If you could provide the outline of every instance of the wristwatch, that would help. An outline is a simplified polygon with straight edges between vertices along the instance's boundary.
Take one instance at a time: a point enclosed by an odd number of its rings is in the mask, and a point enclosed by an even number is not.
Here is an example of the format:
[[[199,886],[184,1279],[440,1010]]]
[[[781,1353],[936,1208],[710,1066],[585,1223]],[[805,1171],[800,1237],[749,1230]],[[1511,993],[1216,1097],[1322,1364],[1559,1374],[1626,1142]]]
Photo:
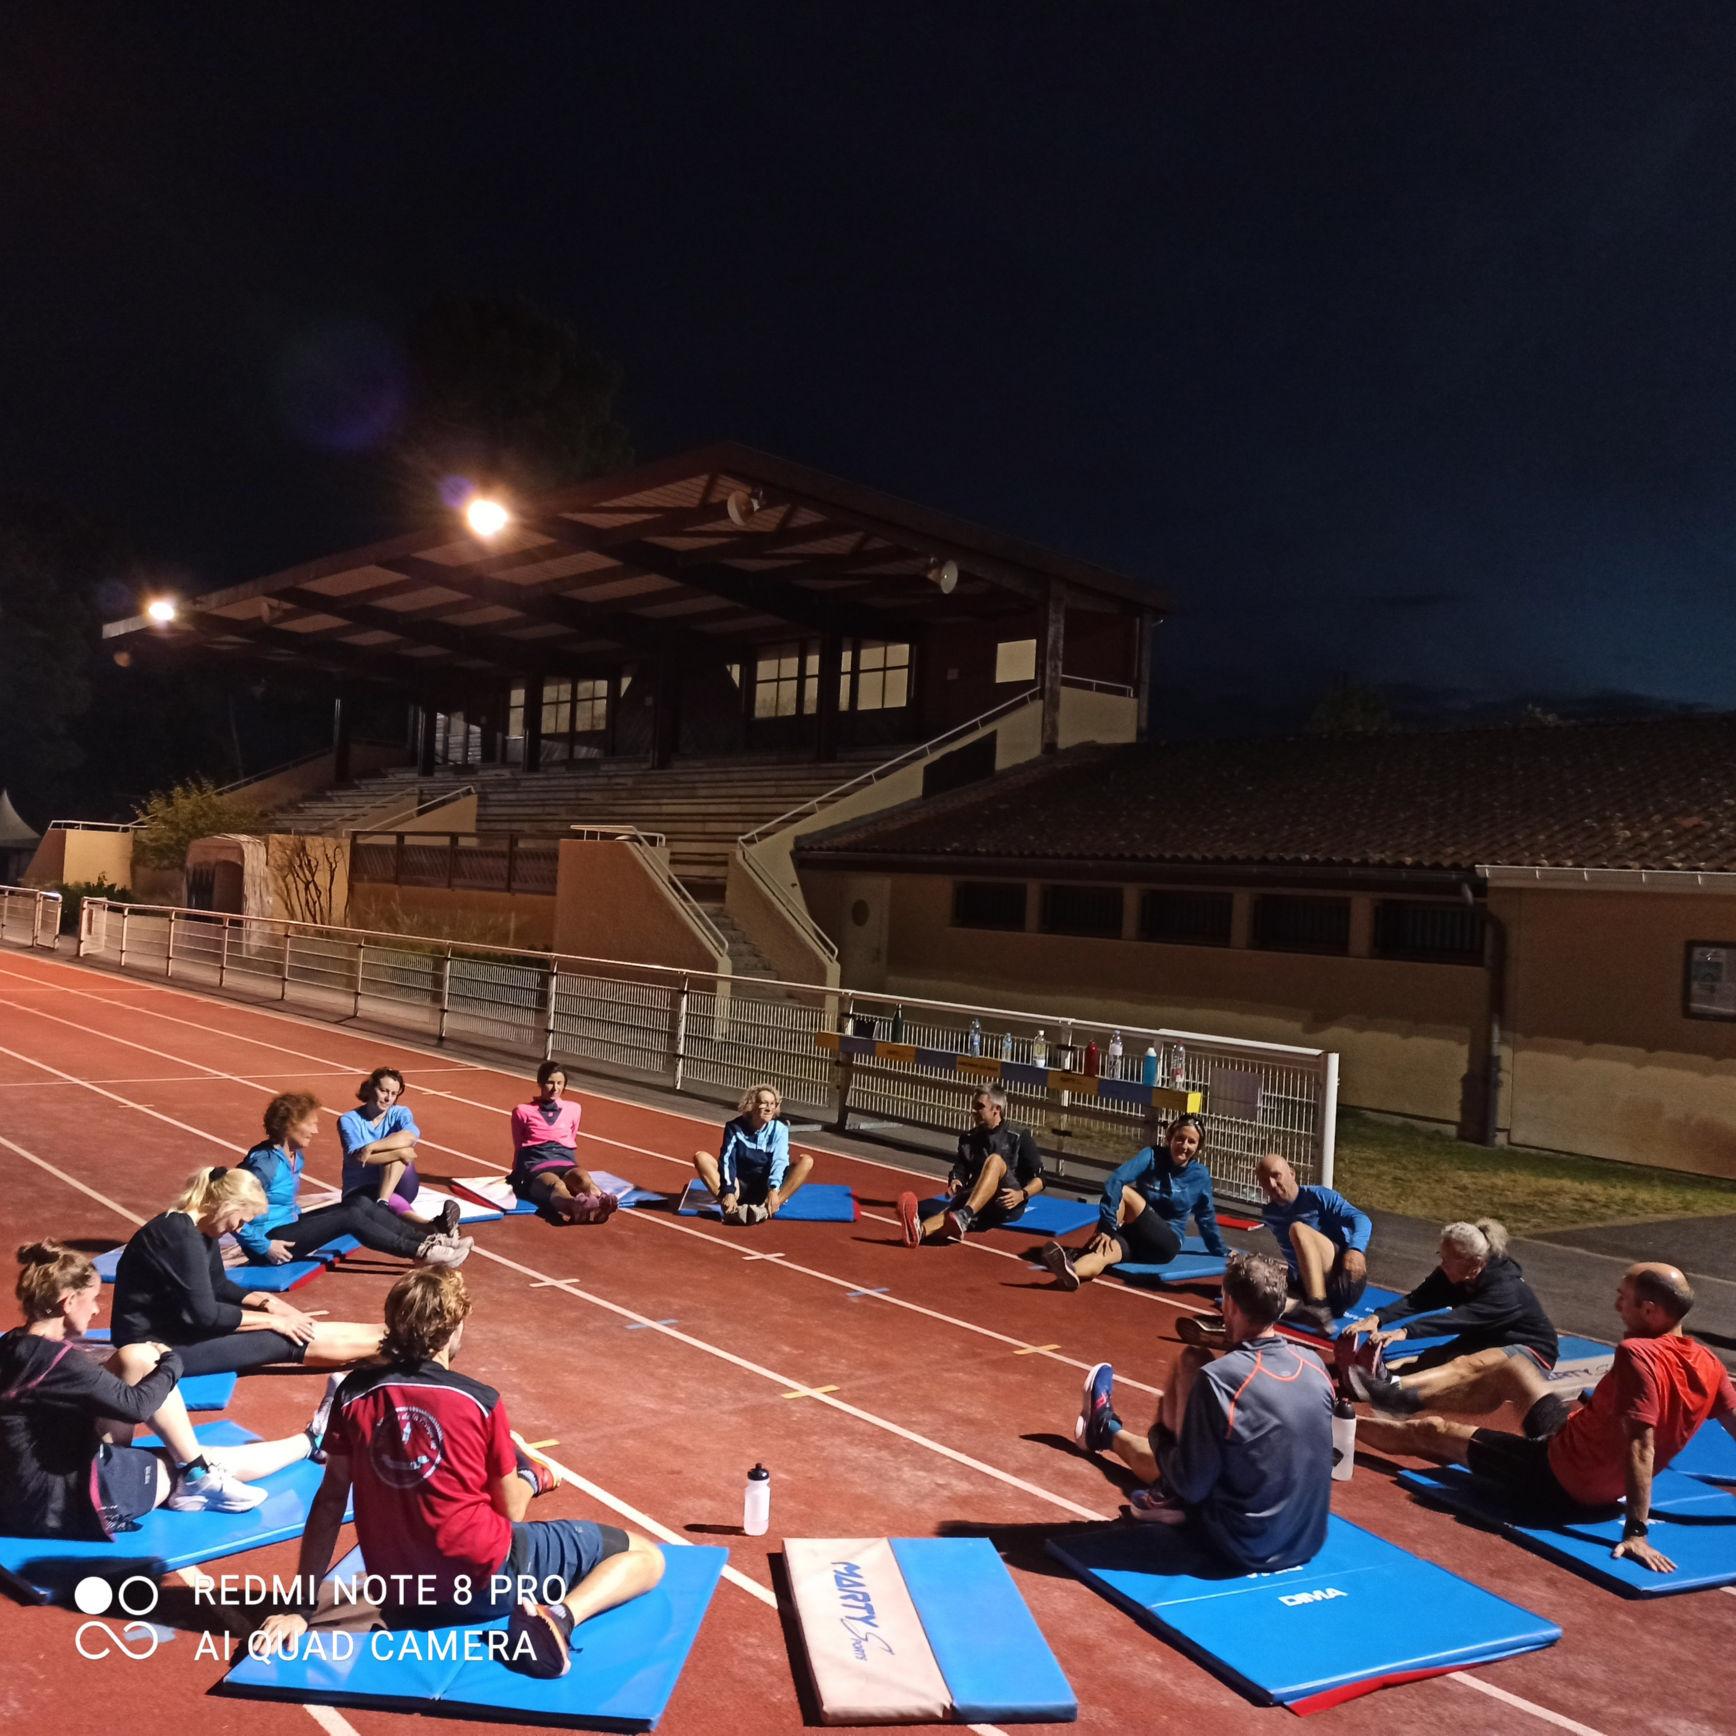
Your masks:
[[[1630,1518],[1624,1522],[1623,1541],[1642,1539],[1649,1535],[1649,1525],[1647,1520],[1638,1520]]]

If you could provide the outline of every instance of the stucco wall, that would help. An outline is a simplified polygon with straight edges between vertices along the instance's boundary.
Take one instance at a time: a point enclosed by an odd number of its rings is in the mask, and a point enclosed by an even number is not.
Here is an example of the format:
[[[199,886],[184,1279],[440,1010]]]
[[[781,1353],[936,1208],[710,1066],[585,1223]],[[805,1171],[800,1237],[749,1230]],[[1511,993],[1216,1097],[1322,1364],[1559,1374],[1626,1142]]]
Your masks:
[[[618,841],[562,840],[553,919],[555,950],[577,956],[657,964],[710,972],[727,969],[727,959],[719,955],[689,923],[678,902],[640,849]]]

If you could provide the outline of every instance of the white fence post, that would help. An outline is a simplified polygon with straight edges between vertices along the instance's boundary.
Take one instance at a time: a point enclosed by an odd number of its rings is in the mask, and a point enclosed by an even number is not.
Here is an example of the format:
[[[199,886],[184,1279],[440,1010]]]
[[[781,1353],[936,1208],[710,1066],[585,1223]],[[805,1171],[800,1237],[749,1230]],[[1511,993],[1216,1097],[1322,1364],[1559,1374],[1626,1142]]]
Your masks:
[[[172,978],[172,967],[174,956],[176,928],[176,912],[171,910],[168,920],[167,939],[165,955],[165,978]]]
[[[282,966],[280,981],[280,1003],[287,1001],[287,991],[290,975],[290,946],[293,938],[286,924],[282,928],[283,949]]]
[[[556,1032],[556,1013],[558,997],[558,979],[559,973],[558,958],[551,957],[550,962],[545,1022],[544,1061],[552,1059]]]
[[[1320,1186],[1331,1188],[1334,1183],[1336,1124],[1340,1056],[1336,1050],[1325,1053],[1325,1062],[1322,1097],[1317,1113],[1318,1117],[1317,1135],[1320,1155]]]
[[[121,915],[119,953],[118,963],[120,968],[124,970],[126,961],[128,922],[128,906],[122,904],[121,909]]]
[[[450,943],[446,948],[442,961],[440,999],[437,1032],[437,1041],[443,1043],[446,1039],[448,1015],[450,1008],[451,973],[452,965],[452,949]]]
[[[689,978],[684,976],[677,994],[676,1013],[673,1029],[673,1090],[682,1090],[685,1059],[685,1046],[691,983]]]
[[[218,986],[221,990],[225,983],[228,947],[231,925],[226,917],[221,924],[218,981]]]

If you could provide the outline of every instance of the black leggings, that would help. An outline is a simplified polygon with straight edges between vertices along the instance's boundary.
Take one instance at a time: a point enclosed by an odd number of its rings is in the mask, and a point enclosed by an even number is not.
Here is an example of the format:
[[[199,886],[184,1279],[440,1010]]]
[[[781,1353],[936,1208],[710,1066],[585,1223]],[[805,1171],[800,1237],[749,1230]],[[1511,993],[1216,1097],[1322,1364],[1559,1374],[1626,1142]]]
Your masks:
[[[267,1228],[264,1232],[268,1239],[286,1242],[297,1257],[340,1236],[351,1235],[371,1250],[413,1260],[431,1232],[430,1226],[403,1218],[378,1200],[357,1192],[334,1204],[309,1211],[293,1222]]]
[[[181,1359],[184,1376],[224,1372],[245,1373],[267,1365],[283,1363],[301,1363],[305,1358],[307,1346],[283,1334],[272,1330],[247,1330],[175,1347]]]
[[[1162,1265],[1172,1261],[1181,1250],[1181,1239],[1176,1229],[1149,1206],[1123,1224],[1116,1234],[1125,1260],[1136,1264]]]

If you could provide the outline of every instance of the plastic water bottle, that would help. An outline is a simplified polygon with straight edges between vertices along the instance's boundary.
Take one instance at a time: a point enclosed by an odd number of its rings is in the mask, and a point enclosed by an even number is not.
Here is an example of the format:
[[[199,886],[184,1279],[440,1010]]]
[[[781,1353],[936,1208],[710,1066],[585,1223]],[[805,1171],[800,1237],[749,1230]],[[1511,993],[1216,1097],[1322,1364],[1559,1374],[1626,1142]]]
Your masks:
[[[748,1475],[745,1487],[742,1529],[747,1536],[760,1536],[767,1533],[769,1526],[771,1491],[770,1474],[762,1464],[756,1463]]]
[[[1159,1062],[1158,1052],[1154,1043],[1149,1045],[1144,1057],[1142,1073],[1142,1083],[1149,1087],[1154,1087],[1158,1084]]]
[[[967,1039],[967,1054],[974,1056],[982,1055],[983,1039],[981,1019],[973,1016],[969,1029]]]
[[[891,1023],[890,1038],[892,1042],[901,1042],[903,1038],[904,1024],[904,1015],[902,1005],[896,1005]]]
[[[1048,1062],[1048,1045],[1044,1030],[1039,1027],[1031,1044],[1031,1054],[1032,1064],[1038,1067],[1046,1067]]]
[[[1124,1051],[1123,1039],[1120,1032],[1117,1028],[1112,1033],[1107,1053],[1107,1076],[1118,1080],[1121,1076],[1121,1068]]]
[[[1350,1481],[1353,1475],[1356,1428],[1356,1414],[1351,1404],[1341,1399],[1335,1404],[1332,1428],[1332,1481]]]
[[[1186,1058],[1183,1043],[1177,1042],[1170,1047],[1170,1080],[1172,1088],[1178,1090],[1186,1090]]]
[[[1012,1060],[1014,1053],[1014,1041],[1012,1032],[1008,1031],[1003,1033],[1000,1043],[999,1054],[1001,1060]]]
[[[1084,1056],[1083,1072],[1088,1076],[1095,1077],[1099,1074],[1099,1051],[1094,1039],[1087,1044]]]

